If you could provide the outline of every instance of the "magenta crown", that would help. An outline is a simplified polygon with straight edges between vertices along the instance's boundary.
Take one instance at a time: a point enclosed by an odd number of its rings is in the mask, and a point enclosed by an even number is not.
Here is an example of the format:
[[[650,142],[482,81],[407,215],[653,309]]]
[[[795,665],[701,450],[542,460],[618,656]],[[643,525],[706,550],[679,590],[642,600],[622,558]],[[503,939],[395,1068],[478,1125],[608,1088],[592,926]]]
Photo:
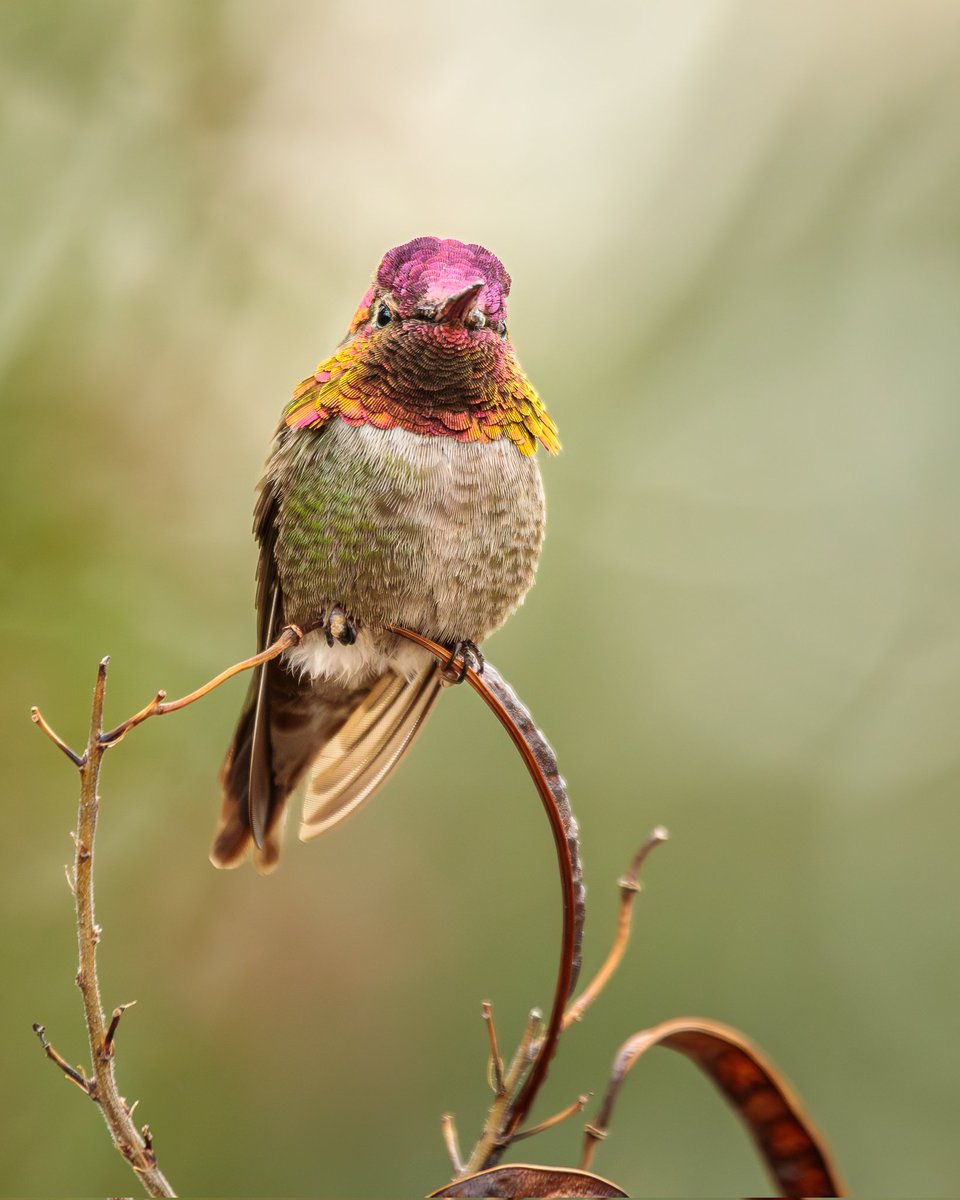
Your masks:
[[[482,280],[484,284],[475,304],[491,322],[504,319],[511,280],[497,257],[479,244],[465,244],[455,239],[442,239],[435,237],[419,237],[388,251],[384,256],[377,271],[376,283],[392,295],[402,317],[411,316],[419,304],[445,299]]]

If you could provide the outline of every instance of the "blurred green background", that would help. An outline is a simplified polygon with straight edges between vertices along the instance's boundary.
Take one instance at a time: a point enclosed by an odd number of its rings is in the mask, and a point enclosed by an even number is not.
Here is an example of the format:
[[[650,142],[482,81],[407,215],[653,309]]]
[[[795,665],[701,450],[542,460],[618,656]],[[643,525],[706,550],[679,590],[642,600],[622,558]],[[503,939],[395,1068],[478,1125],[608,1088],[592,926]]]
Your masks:
[[[650,862],[631,955],[614,984],[561,1050],[536,1116],[602,1087],[619,1041],[647,1023],[690,1012],[730,1021],[761,1043],[799,1087],[858,1193],[955,1193],[957,1085],[960,612],[960,353],[960,10],[955,3],[719,2],[413,4],[9,1],[2,4],[2,283],[4,750],[4,983],[0,997],[0,1182],[17,1194],[118,1194],[135,1186],[93,1109],[44,1062],[29,1027],[38,1020],[71,1062],[85,1058],[69,896],[63,880],[77,792],[73,771],[28,723],[34,702],[70,742],[82,743],[96,661],[112,654],[107,720],[119,721],[162,686],[179,695],[253,649],[252,487],[289,391],[337,342],[383,250],[420,233],[442,233],[489,245],[513,273],[513,340],[560,427],[565,452],[544,466],[551,518],[539,582],[522,610],[486,648],[555,744],[581,824],[590,894],[586,968],[600,962],[614,924],[617,876],[647,829],[663,821],[674,837]],[[503,1041],[513,1042],[529,1006],[550,1001],[559,926],[551,845],[539,807],[507,742],[470,692],[448,693],[416,751],[377,802],[328,840],[302,847],[291,828],[277,875],[214,872],[206,858],[218,806],[216,774],[246,684],[236,681],[193,710],[142,728],[106,761],[97,895],[105,1004],[139,1000],[122,1027],[119,1075],[175,1187],[192,1194],[420,1195],[448,1178],[438,1119],[449,1108],[470,1144],[486,1105],[481,998],[494,1001]],[[639,1194],[758,1194],[768,1186],[735,1119],[686,1062],[659,1051],[632,1075],[595,1168]],[[522,1160],[576,1162],[580,1126],[576,1121],[518,1149]]]

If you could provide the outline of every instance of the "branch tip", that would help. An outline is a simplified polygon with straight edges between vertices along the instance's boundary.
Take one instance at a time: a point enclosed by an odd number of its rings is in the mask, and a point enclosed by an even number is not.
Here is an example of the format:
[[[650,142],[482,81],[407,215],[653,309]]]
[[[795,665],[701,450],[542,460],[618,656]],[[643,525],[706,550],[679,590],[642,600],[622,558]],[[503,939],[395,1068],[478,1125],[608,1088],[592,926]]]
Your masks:
[[[494,1094],[499,1097],[505,1094],[505,1085],[503,1061],[499,1051],[498,1042],[493,1016],[492,1004],[488,1001],[484,1001],[481,1006],[482,1018],[486,1022],[490,1046],[490,1056],[488,1064],[488,1081]]]
[[[126,1010],[135,1005],[137,1001],[131,1001],[117,1007],[113,1010],[110,1023],[103,1041],[102,1047],[102,1051],[105,1056],[109,1057],[114,1054],[114,1039],[121,1019]]]
[[[547,1119],[527,1128],[521,1130],[512,1135],[512,1141],[529,1138],[545,1131],[559,1124],[582,1111],[590,1099],[589,1094],[580,1094],[574,1102]]]
[[[669,840],[669,831],[662,825],[657,825],[646,837],[635,854],[625,879],[631,881],[636,882],[641,867],[652,850],[658,845]],[[620,881],[620,886],[624,887],[624,881]]]
[[[460,1175],[464,1169],[454,1117],[452,1113],[445,1113],[441,1118],[441,1127],[444,1143],[454,1171],[456,1175]]]
[[[37,1023],[33,1023],[32,1027],[46,1056],[61,1070],[66,1077],[80,1088],[89,1098],[94,1098],[96,1087],[95,1081],[87,1078],[80,1069],[72,1067],[55,1049],[47,1039],[44,1025]]]
[[[82,769],[86,762],[86,754],[80,756],[66,744],[45,720],[37,706],[32,706],[31,711],[31,720],[70,760],[78,769]]]

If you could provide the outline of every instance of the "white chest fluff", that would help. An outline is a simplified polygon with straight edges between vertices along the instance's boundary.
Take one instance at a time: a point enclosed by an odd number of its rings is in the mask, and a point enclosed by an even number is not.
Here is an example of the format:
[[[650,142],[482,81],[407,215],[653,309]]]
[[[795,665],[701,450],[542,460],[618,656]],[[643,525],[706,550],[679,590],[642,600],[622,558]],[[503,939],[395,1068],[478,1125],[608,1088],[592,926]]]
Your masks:
[[[290,671],[301,677],[308,677],[314,680],[328,679],[348,687],[359,686],[391,669],[411,680],[430,655],[415,644],[398,639],[395,648],[384,649],[382,637],[374,637],[369,630],[361,628],[353,645],[342,645],[336,641],[330,647],[320,632],[308,635],[301,644],[284,653],[284,661]]]

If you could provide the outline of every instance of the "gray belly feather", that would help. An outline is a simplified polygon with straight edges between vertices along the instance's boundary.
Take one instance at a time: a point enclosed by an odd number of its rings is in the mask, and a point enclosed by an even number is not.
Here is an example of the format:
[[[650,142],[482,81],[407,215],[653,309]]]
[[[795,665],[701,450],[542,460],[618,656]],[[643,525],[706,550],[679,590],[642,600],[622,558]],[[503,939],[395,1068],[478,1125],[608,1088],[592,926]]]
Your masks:
[[[446,643],[466,639],[478,642],[502,624],[532,585],[543,536],[544,500],[537,459],[521,455],[508,439],[482,444],[347,424],[339,419],[326,429],[294,433],[276,452],[267,467],[280,495],[276,551],[287,621],[302,622],[337,603],[372,633],[388,623],[400,623]]]

